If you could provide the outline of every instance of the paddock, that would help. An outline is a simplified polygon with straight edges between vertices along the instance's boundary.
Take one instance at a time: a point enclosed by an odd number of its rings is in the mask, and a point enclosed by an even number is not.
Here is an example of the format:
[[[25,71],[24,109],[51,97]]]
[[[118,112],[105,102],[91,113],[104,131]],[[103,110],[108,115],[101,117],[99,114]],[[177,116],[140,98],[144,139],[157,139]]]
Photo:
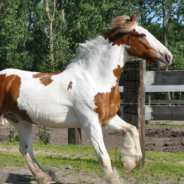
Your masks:
[[[141,180],[138,183],[142,184],[142,181],[149,181],[153,183],[163,183],[168,184],[175,183],[176,179],[174,179],[163,177],[156,177],[157,172],[153,173],[147,171],[148,164],[150,164],[150,155],[147,159],[147,154],[151,154],[153,150],[156,151],[155,158],[157,161],[162,163],[162,153],[175,152],[184,152],[184,146],[182,146],[182,139],[184,139],[183,131],[184,133],[184,128],[180,127],[159,127],[157,126],[155,127],[150,126],[145,128],[146,146],[145,144],[146,152],[146,159],[145,168],[143,171],[137,170],[131,174],[131,178],[136,178],[137,173],[140,173],[137,179]],[[78,182],[74,181],[76,177],[78,181],[82,181],[90,184],[93,182],[97,184],[103,184],[105,183],[102,176],[97,173],[92,171],[92,172],[87,174],[79,172],[72,164],[69,160],[69,165],[64,165],[62,169],[59,169],[59,167],[51,166],[55,170],[57,175],[63,183],[61,184],[73,184]],[[22,170],[17,166],[12,166],[11,161],[6,165],[2,166],[2,162],[0,159],[1,172],[10,173],[9,178],[6,183],[10,184],[10,178],[16,177],[20,174],[19,176],[22,180],[26,178],[26,184],[34,183],[34,180],[30,182],[31,174],[26,166],[26,162],[22,158],[22,162],[24,166]],[[68,140],[67,129],[63,129],[59,130],[57,128],[56,134],[52,134],[56,130],[51,128],[49,131],[52,135],[50,142],[52,145],[44,146],[49,149],[44,150],[44,154],[49,153],[50,148],[53,144],[57,147],[60,145],[66,145]],[[107,130],[103,129],[104,134],[104,138],[107,148],[111,148],[116,149],[116,147],[120,146],[121,134],[112,134],[112,132],[107,132]],[[0,128],[0,141],[7,141],[10,128],[8,124]],[[2,146],[0,143],[0,152],[6,155],[6,151],[12,152],[16,152],[18,158],[22,156],[18,152],[18,145],[15,149],[12,142],[11,147]],[[37,135],[38,131],[38,127],[34,126],[33,135],[33,142],[38,142],[38,137]],[[125,174],[121,169],[120,171],[123,177],[128,184],[134,183],[129,180],[130,175]],[[83,147],[90,145],[89,141],[86,136],[82,130],[83,140]],[[36,158],[39,157],[40,152],[38,150],[38,146],[34,144],[34,148],[36,148]],[[182,183],[182,175],[177,175]],[[181,153],[171,153],[173,156]],[[61,147],[59,155],[62,153],[62,147]],[[43,153],[42,146],[39,150]],[[65,158],[60,158],[62,163]],[[98,169],[98,164],[96,161],[96,166]],[[184,168],[181,163],[181,169]],[[82,162],[86,162],[85,158]],[[163,160],[163,164],[167,162]],[[147,172],[144,176],[143,172]],[[164,176],[168,174],[166,171]],[[95,163],[95,156],[93,161]],[[43,165],[47,163],[46,160]],[[169,168],[173,166],[170,164]],[[110,141],[108,138],[110,135]],[[75,156],[73,154],[72,158]],[[91,157],[95,155],[90,155]],[[17,182],[16,184],[21,184]],[[60,172],[63,171],[63,173]]]

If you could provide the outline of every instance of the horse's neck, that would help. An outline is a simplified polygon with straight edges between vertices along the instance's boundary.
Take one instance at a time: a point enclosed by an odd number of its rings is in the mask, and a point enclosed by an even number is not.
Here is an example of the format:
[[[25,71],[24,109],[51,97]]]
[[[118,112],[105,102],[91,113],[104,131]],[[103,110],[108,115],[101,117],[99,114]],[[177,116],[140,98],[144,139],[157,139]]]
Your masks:
[[[98,40],[92,40],[92,41],[85,44],[82,49],[86,50],[81,52],[76,59],[76,62],[73,62],[80,65],[91,74],[97,84],[101,90],[102,91],[107,91],[107,87],[109,89],[113,86],[114,86],[119,76],[117,76],[117,70],[121,70],[123,68],[124,64],[128,58],[127,59],[127,55],[126,50],[124,45],[118,46],[116,45],[112,46],[112,43],[109,43],[109,40],[106,40],[102,37],[98,38],[95,38]],[[97,43],[97,42],[100,38],[99,43]],[[118,75],[122,74],[118,72]],[[104,88],[105,85],[105,90]]]
[[[90,54],[87,61],[86,60],[87,67],[89,71],[94,78],[95,80],[98,84],[99,88],[103,88],[104,89],[100,89],[105,92],[106,88],[111,89],[111,87],[115,85],[115,83],[120,80],[118,80],[121,74],[121,71],[127,59],[127,54],[124,46],[123,45],[119,46],[116,45],[112,46],[112,45],[108,40],[104,40],[103,44],[97,46],[93,53]],[[116,73],[120,70],[120,72]]]

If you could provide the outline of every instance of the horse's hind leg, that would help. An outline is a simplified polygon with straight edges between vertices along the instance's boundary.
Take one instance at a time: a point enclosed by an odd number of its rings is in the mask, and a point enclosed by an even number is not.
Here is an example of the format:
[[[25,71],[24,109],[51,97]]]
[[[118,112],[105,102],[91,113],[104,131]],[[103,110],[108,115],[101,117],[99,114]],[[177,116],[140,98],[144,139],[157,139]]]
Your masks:
[[[54,180],[54,174],[53,172],[44,170],[38,163],[35,158],[33,153],[32,140],[32,124],[27,122],[19,122],[15,123],[11,122],[16,128],[18,132],[19,136],[19,149],[22,154],[25,158],[32,173],[35,179],[38,183],[39,184],[46,184],[55,183]]]

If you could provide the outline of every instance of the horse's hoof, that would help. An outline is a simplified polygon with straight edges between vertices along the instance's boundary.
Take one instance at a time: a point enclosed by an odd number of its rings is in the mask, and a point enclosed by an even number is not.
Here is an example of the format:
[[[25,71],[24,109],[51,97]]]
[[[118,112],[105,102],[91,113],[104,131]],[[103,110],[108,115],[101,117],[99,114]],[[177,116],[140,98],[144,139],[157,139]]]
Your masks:
[[[129,157],[127,158],[125,158],[127,159],[123,161],[123,167],[126,173],[129,173],[135,169],[139,164],[141,158]]]
[[[57,182],[53,181],[49,180],[51,181],[48,181],[44,184],[57,184]]]

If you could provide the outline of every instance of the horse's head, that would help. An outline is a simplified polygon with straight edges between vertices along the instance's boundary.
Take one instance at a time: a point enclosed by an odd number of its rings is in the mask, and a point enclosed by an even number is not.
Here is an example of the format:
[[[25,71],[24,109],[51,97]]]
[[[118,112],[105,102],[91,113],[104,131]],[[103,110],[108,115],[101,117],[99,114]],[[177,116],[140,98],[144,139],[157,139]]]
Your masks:
[[[172,62],[172,55],[168,49],[152,35],[152,34],[142,27],[138,25],[138,22],[134,11],[131,18],[125,15],[116,17],[112,21],[112,26],[113,28],[107,31],[104,35],[105,38],[110,40],[109,41],[113,44],[111,45],[120,45],[124,44],[126,48],[128,55],[138,57],[149,61],[161,67],[167,66],[171,64]]]

